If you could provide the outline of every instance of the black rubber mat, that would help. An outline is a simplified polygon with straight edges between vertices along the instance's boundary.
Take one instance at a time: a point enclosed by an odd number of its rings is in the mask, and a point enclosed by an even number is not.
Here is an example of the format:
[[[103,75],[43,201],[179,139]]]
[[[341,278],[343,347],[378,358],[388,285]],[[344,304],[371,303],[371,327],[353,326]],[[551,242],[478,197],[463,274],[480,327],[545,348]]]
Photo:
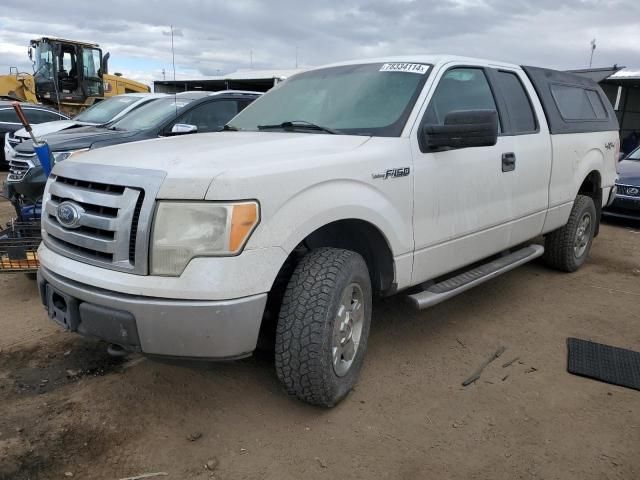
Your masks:
[[[633,389],[640,390],[640,352],[601,344],[575,338],[567,338],[568,350],[568,371],[573,374],[588,377],[608,383]]]

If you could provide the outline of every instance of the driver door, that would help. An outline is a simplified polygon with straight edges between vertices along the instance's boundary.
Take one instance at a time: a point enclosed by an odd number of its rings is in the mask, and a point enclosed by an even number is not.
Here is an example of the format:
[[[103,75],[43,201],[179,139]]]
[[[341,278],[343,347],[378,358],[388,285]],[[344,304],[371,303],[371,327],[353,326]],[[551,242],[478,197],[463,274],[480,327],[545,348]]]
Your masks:
[[[504,250],[508,246],[510,233],[509,222],[513,216],[511,178],[502,171],[502,155],[513,151],[511,137],[498,135],[497,145],[430,151],[428,146],[421,146],[418,137],[422,128],[413,130],[411,139],[414,162],[414,235],[415,249],[413,275],[413,284],[429,280]],[[487,73],[483,67],[453,66],[440,71],[433,92],[421,113],[420,127],[426,124],[443,125],[446,115],[452,111],[485,109],[498,110],[497,103],[491,88]]]

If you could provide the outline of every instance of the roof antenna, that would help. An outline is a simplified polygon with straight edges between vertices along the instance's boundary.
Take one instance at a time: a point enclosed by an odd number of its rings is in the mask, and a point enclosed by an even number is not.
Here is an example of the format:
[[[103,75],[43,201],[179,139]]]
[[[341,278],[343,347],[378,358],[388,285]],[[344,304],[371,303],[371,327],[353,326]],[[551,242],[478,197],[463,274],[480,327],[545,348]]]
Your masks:
[[[175,58],[174,43],[174,30],[172,25],[170,25],[171,40],[172,58],[173,78],[174,83],[176,80]]]
[[[596,38],[592,39],[590,43],[591,45],[591,51],[589,67],[591,69],[592,67],[592,63],[594,54],[596,47]]]

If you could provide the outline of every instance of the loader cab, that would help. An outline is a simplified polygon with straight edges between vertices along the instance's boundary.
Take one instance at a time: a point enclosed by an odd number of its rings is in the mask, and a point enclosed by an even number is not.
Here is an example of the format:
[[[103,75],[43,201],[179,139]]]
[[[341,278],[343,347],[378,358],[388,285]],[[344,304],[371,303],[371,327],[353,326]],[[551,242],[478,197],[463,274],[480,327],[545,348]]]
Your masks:
[[[102,61],[102,52],[97,45],[58,39],[43,38],[32,40],[29,55],[34,64],[34,75],[36,94],[40,101],[70,103],[85,103],[88,98],[104,96],[103,74]]]

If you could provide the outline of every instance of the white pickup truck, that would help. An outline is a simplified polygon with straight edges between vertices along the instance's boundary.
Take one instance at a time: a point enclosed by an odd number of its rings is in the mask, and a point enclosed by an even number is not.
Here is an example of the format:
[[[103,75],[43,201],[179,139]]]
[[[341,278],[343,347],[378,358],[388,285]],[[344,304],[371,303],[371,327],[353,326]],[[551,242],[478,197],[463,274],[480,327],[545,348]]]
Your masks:
[[[141,142],[87,152],[57,164],[44,192],[39,287],[50,318],[70,330],[148,355],[231,360],[252,354],[260,338],[274,342],[276,372],[288,392],[309,403],[331,407],[343,399],[355,383],[363,361],[372,314],[372,297],[404,292],[418,309],[426,308],[542,255],[550,266],[572,273],[584,263],[599,225],[601,208],[612,199],[619,145],[617,117],[600,88],[592,81],[562,72],[475,59],[446,56],[415,56],[340,63],[307,71],[285,81],[234,117],[223,132]],[[544,235],[544,247],[530,241]]]

